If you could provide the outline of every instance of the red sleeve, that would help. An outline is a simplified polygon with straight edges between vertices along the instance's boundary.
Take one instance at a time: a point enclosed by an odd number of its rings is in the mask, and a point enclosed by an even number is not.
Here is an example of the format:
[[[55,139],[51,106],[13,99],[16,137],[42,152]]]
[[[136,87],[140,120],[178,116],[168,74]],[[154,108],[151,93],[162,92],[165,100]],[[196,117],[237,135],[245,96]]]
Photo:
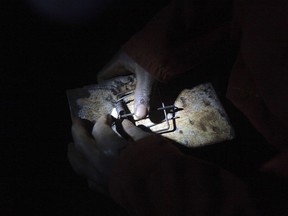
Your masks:
[[[288,7],[286,1],[280,1],[258,0],[253,3],[246,1],[239,6],[239,10],[243,9],[239,17],[243,33],[241,48],[241,53],[246,66],[250,73],[255,85],[255,87],[268,109],[281,123],[285,129],[288,129],[288,95],[287,97],[288,89]]]
[[[248,199],[245,187],[238,179],[227,172],[215,166],[192,158],[184,155],[175,147],[165,139],[158,136],[153,136],[142,140],[124,150],[113,172],[110,183],[110,191],[113,198],[132,215],[195,215],[199,216],[210,215],[219,215],[223,216],[230,215],[250,215],[248,211]]]
[[[178,74],[188,71],[201,62],[205,60],[207,53],[212,51],[215,45],[229,34],[230,30],[230,24],[232,0],[222,0],[218,1],[212,0],[180,0],[178,1],[173,1],[169,4],[152,19],[141,31],[137,33],[123,46],[123,50],[140,65],[159,80],[166,80]]]
[[[286,1],[281,1],[259,0],[254,1],[244,0],[237,0],[235,3],[235,21],[240,29],[241,33],[241,44],[239,53],[232,72],[230,78],[227,95],[237,108],[243,112],[254,126],[269,142],[282,151],[286,151],[288,147],[288,93],[288,27],[288,7]]]

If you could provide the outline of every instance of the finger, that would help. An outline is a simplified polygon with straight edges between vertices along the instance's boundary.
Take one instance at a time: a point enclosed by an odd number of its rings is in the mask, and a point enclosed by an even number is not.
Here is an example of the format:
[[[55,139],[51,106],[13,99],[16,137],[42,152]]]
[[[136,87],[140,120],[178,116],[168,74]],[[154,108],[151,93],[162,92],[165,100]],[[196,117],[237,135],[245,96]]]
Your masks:
[[[109,176],[114,165],[115,161],[117,157],[116,157],[119,152],[125,145],[125,140],[120,137],[111,129],[109,125],[110,125],[112,121],[108,122],[109,119],[105,117],[101,117],[96,123],[93,128],[92,132],[95,138],[83,127],[82,121],[74,121],[74,124],[72,126],[72,134],[75,144],[76,149],[80,151],[84,156],[97,170],[103,176]],[[95,129],[97,130],[95,133]]]
[[[71,130],[73,139],[75,143],[76,149],[77,147],[78,151],[81,145],[79,144],[86,142],[93,142],[93,138],[91,135],[90,130],[91,132],[90,127],[85,120],[78,118],[74,118]]]
[[[128,75],[132,73],[132,71],[128,69],[127,68],[127,67],[120,62],[117,62],[110,65],[107,67],[106,67],[98,73],[97,80],[99,83],[112,78],[119,76]]]
[[[149,111],[149,107],[150,97],[154,81],[154,78],[147,72],[142,68],[140,68],[139,69],[140,65],[137,70],[136,71],[136,77],[137,81],[134,98],[135,102],[134,103],[134,112],[137,119],[141,119],[146,117]]]
[[[96,143],[90,132],[86,129],[84,124],[82,120],[76,119],[76,122],[75,120],[73,121],[72,130],[72,136],[75,144],[75,148],[83,154],[85,158],[93,164],[98,170],[102,168],[99,166],[101,159],[101,153],[98,148]]]
[[[137,141],[141,139],[152,135],[152,133],[146,132],[141,129],[142,128],[137,127],[130,121],[126,119],[124,119],[122,123],[123,128],[128,135],[135,141]]]
[[[107,184],[106,186],[107,181],[107,177],[104,176],[100,173],[95,168],[84,156],[84,155],[75,148],[74,143],[70,143],[68,146],[68,151],[67,153],[68,159],[74,171],[79,175],[83,176],[87,179],[89,187],[92,189],[108,195]]]
[[[103,194],[104,195],[109,196],[109,189],[107,184],[103,184],[102,182],[102,184],[98,182],[93,181],[88,179],[87,181],[88,185],[91,190],[99,192]]]
[[[68,151],[67,153],[68,159],[74,171],[79,175],[85,176],[86,178],[93,179],[93,181],[98,181],[98,177],[97,172],[98,173],[94,166],[89,162],[81,152],[76,149],[74,143],[69,143],[68,146]]]
[[[90,126],[92,125],[86,123],[88,122],[84,120],[79,118],[73,118],[73,122],[71,130],[73,139],[75,143],[76,148],[79,150],[81,150],[77,148],[81,147],[78,145],[81,144],[83,142],[93,142],[93,138],[91,134],[91,130],[92,131]]]
[[[101,149],[102,150],[108,155],[113,154],[118,154],[121,149],[127,145],[127,142],[121,137],[116,134],[111,127],[111,126],[113,122],[112,117],[111,115],[107,115],[99,118],[93,128],[92,133],[93,136],[96,142]]]
[[[98,74],[97,78],[98,82],[101,82],[105,80],[110,79],[117,76],[121,76],[130,74],[134,72],[133,67],[132,61],[125,53],[121,52],[120,52],[116,54],[111,60]]]
[[[86,119],[82,119],[78,117],[72,117],[72,123],[75,124],[83,125],[81,126],[83,127],[88,131],[86,132],[91,132],[94,125],[94,123]]]

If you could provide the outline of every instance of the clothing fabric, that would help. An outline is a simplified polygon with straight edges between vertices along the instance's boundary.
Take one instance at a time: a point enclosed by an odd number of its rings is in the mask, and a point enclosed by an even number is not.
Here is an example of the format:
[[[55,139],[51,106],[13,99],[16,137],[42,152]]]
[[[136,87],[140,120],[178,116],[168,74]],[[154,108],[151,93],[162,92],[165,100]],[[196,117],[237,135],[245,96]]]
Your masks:
[[[240,51],[231,76],[227,94],[228,98],[236,105],[239,110],[245,114],[257,130],[273,145],[282,150],[286,150],[288,143],[287,128],[288,130],[288,94],[287,96],[288,88],[288,27],[288,5],[286,1],[277,0],[272,2],[268,1],[259,0],[257,1],[238,1],[236,5],[236,10],[235,19],[239,24],[241,35]]]
[[[243,112],[259,132],[273,145],[281,150],[285,150],[288,144],[288,111],[288,84],[288,3],[284,0],[237,0],[233,2],[229,0],[180,0],[172,1],[147,24],[144,29],[137,33],[123,46],[123,50],[140,65],[159,80],[166,81],[184,72],[193,71],[193,67],[206,60],[206,56],[223,40],[231,40],[231,44],[238,44],[239,48],[237,59],[232,70],[228,88],[227,96],[238,109]],[[111,177],[110,190],[113,198],[132,215],[254,215],[255,213],[251,205],[247,190],[241,181],[227,172],[216,166],[184,155],[172,145],[170,141],[157,136],[153,136],[140,140],[123,151]]]
[[[288,11],[287,0],[277,0],[272,2],[268,0],[257,0],[253,1],[243,0],[234,1],[228,0],[215,1],[209,0],[202,1],[198,0],[189,1],[181,0],[173,1],[151,20],[144,29],[137,33],[123,46],[123,50],[140,65],[159,80],[165,81],[182,73],[193,70],[196,65],[205,61],[208,54],[214,50],[221,41],[230,39],[232,44],[238,44],[240,48],[238,57],[232,72],[227,95],[240,111],[244,113],[260,133],[273,145],[281,149],[285,148],[288,144],[288,137],[286,132],[288,128],[288,102],[287,98],[288,86]]]
[[[114,172],[110,182],[110,190],[113,198],[132,215],[167,215],[195,215],[199,216],[216,215],[226,216],[227,215],[254,215],[244,184],[238,179],[226,171],[212,164],[207,163],[182,154],[172,143],[173,142],[159,135],[155,135],[143,139],[127,147],[123,152],[113,172]]]

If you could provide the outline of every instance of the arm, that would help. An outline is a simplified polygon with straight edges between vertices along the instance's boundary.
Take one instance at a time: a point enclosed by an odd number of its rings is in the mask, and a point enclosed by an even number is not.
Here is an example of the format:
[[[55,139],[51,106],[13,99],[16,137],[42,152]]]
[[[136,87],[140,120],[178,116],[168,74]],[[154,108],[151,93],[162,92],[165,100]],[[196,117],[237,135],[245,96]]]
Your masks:
[[[109,78],[128,73],[132,73],[136,74],[137,82],[135,93],[135,108],[134,112],[137,118],[142,119],[149,113],[149,103],[151,91],[155,78],[162,81],[170,79],[174,76],[188,71],[200,63],[204,62],[207,56],[214,52],[213,49],[217,50],[217,44],[227,36],[230,29],[227,22],[230,18],[229,13],[232,0],[222,0],[218,1],[210,0],[203,1],[197,0],[183,0],[181,1],[172,1],[149,22],[144,29],[137,33],[124,45],[122,49],[102,71],[98,75],[98,81]]]
[[[123,46],[123,50],[133,59],[147,71],[153,75],[157,80],[167,80],[176,75],[190,70],[196,65],[204,61],[206,56],[210,53],[214,46],[230,34],[230,25],[232,1],[228,0],[215,1],[211,0],[201,1],[196,0],[190,1],[173,1],[169,4],[152,19],[142,30],[137,33]]]
[[[242,182],[231,174],[211,164],[184,155],[169,141],[158,136],[143,138],[123,151],[114,169],[110,182],[110,191],[113,198],[132,215],[195,215],[199,216],[214,215],[219,215],[223,216],[230,215],[250,215],[249,199],[245,188]]]
[[[248,196],[243,183],[231,174],[216,166],[193,158],[183,154],[174,146],[172,141],[164,138],[159,135],[145,132],[140,129],[127,120],[122,121],[123,130],[132,138],[128,141],[120,137],[111,129],[112,123],[111,117],[107,116],[99,119],[91,130],[91,126],[86,127],[85,122],[78,119],[73,120],[72,134],[75,143],[70,143],[68,151],[68,155],[71,165],[77,173],[86,177],[91,187],[107,195],[109,195],[132,215],[195,215],[199,216],[218,215],[224,216],[229,215],[249,215]]]

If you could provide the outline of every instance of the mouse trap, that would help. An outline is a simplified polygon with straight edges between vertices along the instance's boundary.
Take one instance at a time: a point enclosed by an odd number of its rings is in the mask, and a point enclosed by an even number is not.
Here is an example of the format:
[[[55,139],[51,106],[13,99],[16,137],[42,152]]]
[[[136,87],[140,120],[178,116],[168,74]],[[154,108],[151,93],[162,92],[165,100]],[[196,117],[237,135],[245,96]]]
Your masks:
[[[198,147],[229,140],[234,138],[234,131],[229,121],[228,117],[219,100],[212,85],[207,83],[196,86],[191,89],[184,89],[171,101],[164,98],[159,90],[153,93],[151,100],[149,113],[146,118],[139,120],[136,119],[134,113],[134,92],[136,85],[136,78],[132,75],[128,76],[118,77],[96,85],[92,85],[67,91],[71,114],[72,116],[81,118],[96,122],[99,117],[109,113],[116,119],[120,119],[126,118],[133,122],[137,126],[142,126],[151,131],[171,139],[187,147]],[[169,94],[165,94],[166,98],[169,97]]]
[[[167,105],[162,101],[160,96],[157,101],[160,104],[157,106],[154,104],[150,110],[148,115],[143,119],[138,120],[133,112],[134,108],[134,91],[130,91],[126,93],[120,93],[116,98],[118,99],[114,103],[114,107],[112,110],[111,114],[114,118],[119,120],[127,118],[131,121],[137,126],[142,125],[152,132],[160,134],[168,133],[173,131],[176,129],[175,118],[176,120],[175,113],[181,110],[174,105]]]

